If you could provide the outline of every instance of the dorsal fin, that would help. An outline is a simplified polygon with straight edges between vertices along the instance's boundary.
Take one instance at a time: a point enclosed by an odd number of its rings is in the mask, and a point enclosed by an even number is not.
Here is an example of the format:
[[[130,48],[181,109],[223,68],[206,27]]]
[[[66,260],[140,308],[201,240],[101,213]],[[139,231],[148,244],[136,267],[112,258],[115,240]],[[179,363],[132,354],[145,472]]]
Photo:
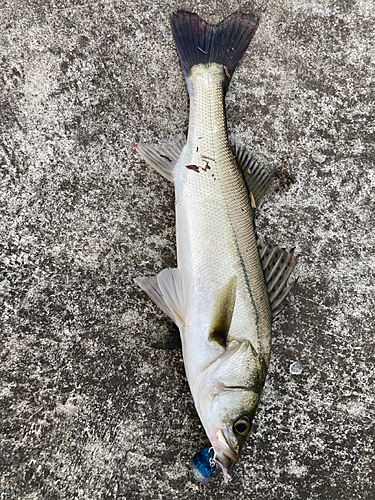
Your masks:
[[[285,299],[291,289],[298,280],[298,278],[291,284],[287,286],[288,280],[298,260],[299,256],[294,255],[294,248],[290,250],[281,249],[276,245],[266,244],[263,239],[258,239],[258,247],[262,268],[263,270],[273,318],[277,316],[285,306]]]
[[[209,340],[214,341],[226,349],[228,335],[232,319],[235,304],[237,285],[237,277],[233,276],[229,281],[222,289],[219,293],[215,302],[209,335]]]
[[[173,183],[173,172],[182,150],[186,142],[186,136],[182,133],[173,137],[168,141],[157,145],[145,143],[138,143],[134,145],[135,149],[146,162],[159,173]]]
[[[265,157],[250,146],[244,144],[234,136],[230,134],[229,141],[231,146],[236,157],[237,163],[241,170],[249,192],[253,196],[256,206],[258,206],[262,198],[268,189],[272,181],[275,169],[274,165],[265,158]]]

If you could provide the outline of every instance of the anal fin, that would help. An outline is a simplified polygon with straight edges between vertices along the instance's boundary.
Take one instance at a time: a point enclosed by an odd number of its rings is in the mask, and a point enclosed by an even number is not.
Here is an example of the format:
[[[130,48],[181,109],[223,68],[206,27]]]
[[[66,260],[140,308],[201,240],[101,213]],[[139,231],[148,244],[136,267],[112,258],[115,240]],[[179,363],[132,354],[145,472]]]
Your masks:
[[[158,172],[170,181],[173,182],[173,172],[183,148],[186,143],[186,136],[182,133],[176,136],[175,136],[168,141],[158,145],[143,143],[138,143],[134,145],[135,149],[146,162]]]

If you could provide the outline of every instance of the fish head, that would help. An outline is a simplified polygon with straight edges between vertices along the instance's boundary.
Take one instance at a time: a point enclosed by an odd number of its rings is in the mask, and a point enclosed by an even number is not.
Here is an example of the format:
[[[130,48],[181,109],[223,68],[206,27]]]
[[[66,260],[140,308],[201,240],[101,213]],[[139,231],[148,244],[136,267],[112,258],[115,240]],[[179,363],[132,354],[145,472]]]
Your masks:
[[[243,388],[238,388],[224,387],[215,398],[212,405],[210,414],[205,426],[209,438],[215,454],[215,459],[222,469],[226,482],[230,478],[228,471],[233,465],[239,461],[242,448],[246,438],[250,431],[254,416],[258,405],[260,393],[247,390]]]
[[[244,442],[251,429],[252,422],[256,412],[265,379],[266,369],[262,360],[249,342],[235,342],[226,349],[222,356],[216,359],[205,371],[195,392],[194,397],[201,420],[215,453],[215,460],[221,466],[226,481],[230,478],[228,471],[239,459]]]

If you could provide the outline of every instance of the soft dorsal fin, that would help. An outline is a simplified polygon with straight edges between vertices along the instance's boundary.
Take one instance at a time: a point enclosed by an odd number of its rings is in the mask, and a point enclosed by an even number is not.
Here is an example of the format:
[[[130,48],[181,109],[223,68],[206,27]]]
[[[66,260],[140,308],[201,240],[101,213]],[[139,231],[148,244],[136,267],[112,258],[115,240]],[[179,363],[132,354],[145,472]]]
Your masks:
[[[138,143],[134,145],[135,149],[144,160],[159,173],[173,183],[173,171],[183,148],[186,143],[186,139],[185,135],[181,133],[173,137],[168,141],[158,145],[143,143]]]
[[[268,161],[265,157],[250,146],[245,145],[234,136],[229,136],[229,141],[237,160],[237,163],[241,170],[248,189],[254,198],[256,206],[258,206],[262,198],[268,189],[272,181],[275,169],[272,163]]]
[[[167,305],[173,316],[171,319],[180,327],[184,328],[186,325],[186,318],[189,286],[188,285],[188,281],[181,270],[177,268],[178,269],[165,269],[159,273],[157,279],[159,287],[162,293],[162,297]]]
[[[233,314],[236,299],[237,281],[237,277],[233,276],[230,280],[222,289],[219,293],[215,302],[208,340],[217,342],[222,347],[226,348],[228,336]]]
[[[273,318],[277,316],[285,306],[285,299],[291,289],[299,279],[297,278],[292,284],[287,285],[288,280],[298,260],[299,256],[294,255],[294,248],[290,250],[281,249],[276,245],[266,244],[263,239],[258,239],[258,246],[260,258],[265,279]]]

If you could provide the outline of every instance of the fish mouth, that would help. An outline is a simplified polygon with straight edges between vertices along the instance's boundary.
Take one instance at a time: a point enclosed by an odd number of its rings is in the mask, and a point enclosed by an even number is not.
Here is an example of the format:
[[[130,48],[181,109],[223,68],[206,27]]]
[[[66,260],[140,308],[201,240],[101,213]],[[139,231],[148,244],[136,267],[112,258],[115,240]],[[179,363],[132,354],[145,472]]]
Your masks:
[[[215,453],[215,461],[219,464],[223,471],[224,475],[225,482],[228,482],[231,478],[228,471],[233,465],[239,461],[240,456],[239,452],[233,450],[230,445],[228,431],[225,425],[217,430],[215,434],[210,438],[211,443]]]

